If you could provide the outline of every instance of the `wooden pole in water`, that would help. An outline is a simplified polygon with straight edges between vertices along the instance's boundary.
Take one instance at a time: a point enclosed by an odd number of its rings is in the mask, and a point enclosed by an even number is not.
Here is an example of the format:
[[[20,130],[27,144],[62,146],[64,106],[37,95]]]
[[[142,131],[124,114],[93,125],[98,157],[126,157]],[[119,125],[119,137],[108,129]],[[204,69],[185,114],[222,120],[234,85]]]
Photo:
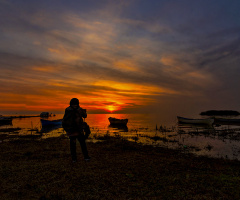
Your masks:
[[[31,129],[31,136],[32,134],[33,128],[33,124],[31,120],[31,125],[32,129],[31,127],[32,131]]]

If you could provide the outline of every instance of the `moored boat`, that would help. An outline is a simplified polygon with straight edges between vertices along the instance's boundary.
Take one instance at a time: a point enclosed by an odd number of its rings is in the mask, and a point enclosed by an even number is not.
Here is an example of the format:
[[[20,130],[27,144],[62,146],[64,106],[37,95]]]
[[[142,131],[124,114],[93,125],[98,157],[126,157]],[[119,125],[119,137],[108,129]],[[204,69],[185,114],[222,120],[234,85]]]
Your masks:
[[[110,123],[110,125],[121,126],[126,126],[128,122],[128,119],[121,119],[110,117],[108,119]]]
[[[178,116],[177,115],[178,123],[181,124],[196,124],[200,125],[198,124],[205,125],[212,125],[214,123],[214,119],[213,118],[197,119],[186,118]]]
[[[0,116],[0,125],[3,125],[12,124],[12,119],[13,118],[9,117]]]
[[[62,119],[52,120],[41,119],[41,122],[42,126],[57,126],[62,124]]]

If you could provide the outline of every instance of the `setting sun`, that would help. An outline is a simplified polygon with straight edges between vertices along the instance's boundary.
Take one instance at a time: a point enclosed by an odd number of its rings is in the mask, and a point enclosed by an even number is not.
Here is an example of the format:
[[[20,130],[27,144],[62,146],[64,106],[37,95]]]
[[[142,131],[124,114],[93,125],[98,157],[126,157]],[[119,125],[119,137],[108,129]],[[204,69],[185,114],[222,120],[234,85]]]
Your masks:
[[[109,105],[106,107],[106,111],[107,110],[111,112],[118,110],[119,110],[119,107],[114,105]]]

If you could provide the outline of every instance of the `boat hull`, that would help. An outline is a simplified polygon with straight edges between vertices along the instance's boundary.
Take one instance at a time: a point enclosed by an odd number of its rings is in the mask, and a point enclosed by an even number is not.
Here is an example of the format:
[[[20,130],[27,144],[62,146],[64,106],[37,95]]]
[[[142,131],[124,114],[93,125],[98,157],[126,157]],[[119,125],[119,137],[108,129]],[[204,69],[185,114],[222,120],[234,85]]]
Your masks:
[[[200,125],[198,124],[203,125],[212,125],[214,123],[214,119],[213,118],[199,119],[193,119],[181,117],[177,116],[178,120],[178,123],[181,124],[193,124],[197,125],[195,124]]]
[[[128,119],[119,119],[111,117],[108,118],[108,119],[110,123],[110,125],[119,126],[126,126],[128,122]]]
[[[0,117],[0,125],[7,125],[12,124],[12,118],[10,117]]]
[[[42,126],[57,126],[62,125],[62,119],[54,120],[47,120],[41,119],[41,122]]]

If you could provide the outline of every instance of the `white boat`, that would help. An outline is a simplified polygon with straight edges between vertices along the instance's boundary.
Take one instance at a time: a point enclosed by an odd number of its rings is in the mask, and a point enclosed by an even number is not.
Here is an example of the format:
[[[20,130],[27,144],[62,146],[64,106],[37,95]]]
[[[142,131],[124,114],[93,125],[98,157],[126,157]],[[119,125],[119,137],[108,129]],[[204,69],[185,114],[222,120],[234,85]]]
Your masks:
[[[210,126],[214,123],[214,119],[213,118],[197,119],[186,118],[178,116],[177,115],[178,123],[181,124],[196,124],[200,125],[198,124],[205,125],[210,125]]]

